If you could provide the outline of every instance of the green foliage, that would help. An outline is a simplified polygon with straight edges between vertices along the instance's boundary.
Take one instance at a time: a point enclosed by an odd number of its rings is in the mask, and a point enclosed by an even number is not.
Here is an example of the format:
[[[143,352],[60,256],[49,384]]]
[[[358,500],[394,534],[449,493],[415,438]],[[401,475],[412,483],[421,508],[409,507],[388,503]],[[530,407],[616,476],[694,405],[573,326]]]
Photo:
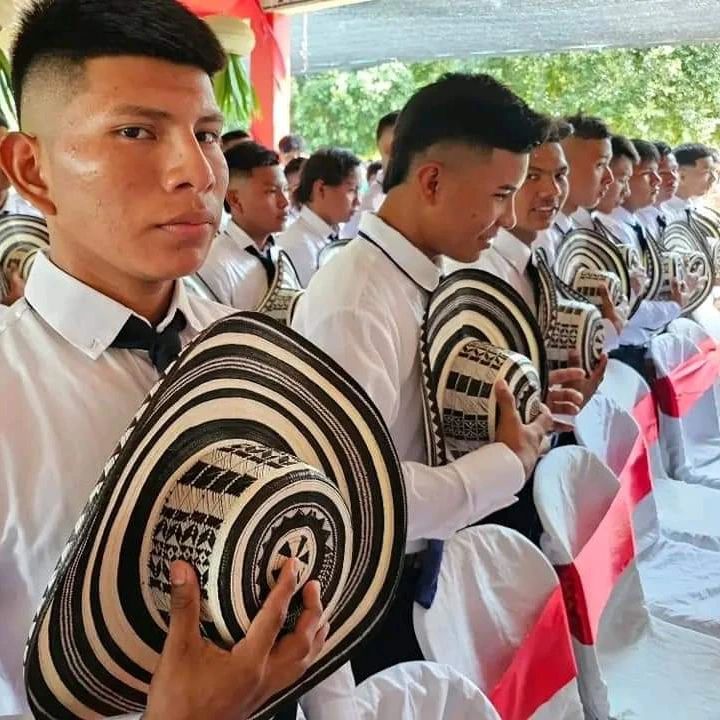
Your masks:
[[[331,72],[295,79],[293,89],[292,128],[303,135],[311,147],[331,144],[350,147],[365,158],[376,156],[374,133],[376,121],[384,113],[401,107],[414,90],[448,71],[488,72],[505,82],[537,109],[554,114],[570,114],[580,109],[606,118],[614,131],[634,137],[664,140],[672,144],[692,140],[720,144],[720,44],[564,52],[552,54],[428,62],[407,64],[396,62],[352,72]]]
[[[217,102],[225,118],[225,131],[250,128],[250,124],[258,109],[258,103],[256,95],[251,86],[247,71],[242,57],[234,54],[228,54],[228,60],[226,68],[214,76],[214,87]]]

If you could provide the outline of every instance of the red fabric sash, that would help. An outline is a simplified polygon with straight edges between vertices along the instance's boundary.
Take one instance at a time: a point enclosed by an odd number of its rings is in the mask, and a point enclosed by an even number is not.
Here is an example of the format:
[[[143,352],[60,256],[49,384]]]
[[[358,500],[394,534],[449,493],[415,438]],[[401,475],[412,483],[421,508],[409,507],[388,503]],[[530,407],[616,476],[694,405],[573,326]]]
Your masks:
[[[666,415],[676,418],[682,417],[688,413],[699,399],[711,388],[720,376],[720,353],[714,340],[708,340],[700,346],[700,352],[682,363],[667,376],[657,379],[653,387],[653,393],[662,412]]]
[[[529,632],[505,673],[490,694],[490,699],[503,720],[527,720],[541,707],[577,676],[567,616],[560,586],[550,596],[538,619]]]

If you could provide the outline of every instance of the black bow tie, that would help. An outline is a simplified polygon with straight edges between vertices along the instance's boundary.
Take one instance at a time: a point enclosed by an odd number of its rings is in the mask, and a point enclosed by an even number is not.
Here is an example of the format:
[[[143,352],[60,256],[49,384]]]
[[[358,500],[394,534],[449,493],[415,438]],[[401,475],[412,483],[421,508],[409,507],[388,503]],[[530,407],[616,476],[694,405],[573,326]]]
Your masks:
[[[130,316],[110,346],[122,349],[137,349],[147,351],[153,365],[159,372],[163,372],[178,355],[181,349],[180,332],[185,328],[187,323],[184,314],[178,309],[172,320],[162,332],[158,332],[145,321],[135,315]]]
[[[337,242],[339,241],[339,234],[336,232],[332,232],[328,237],[328,239],[330,243]]]

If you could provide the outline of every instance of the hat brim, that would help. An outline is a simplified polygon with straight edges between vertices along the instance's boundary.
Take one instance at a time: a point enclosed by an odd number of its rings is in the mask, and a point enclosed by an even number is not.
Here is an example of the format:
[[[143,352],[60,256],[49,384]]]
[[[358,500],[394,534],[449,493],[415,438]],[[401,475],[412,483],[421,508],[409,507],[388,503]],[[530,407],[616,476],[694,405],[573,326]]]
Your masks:
[[[49,235],[46,223],[43,219],[31,216],[19,215],[8,215],[0,219],[0,272],[8,277],[13,270],[19,271],[22,277],[26,280],[32,263],[32,256],[38,251],[46,251],[49,247]],[[17,266],[12,265],[17,262]]]
[[[548,369],[546,352],[540,327],[531,310],[517,291],[495,275],[478,269],[461,269],[447,276],[432,294],[421,333],[421,356],[423,367],[423,384],[425,403],[426,444],[429,462],[434,465],[442,464],[446,461],[441,416],[435,391],[445,366],[458,344],[470,340],[478,340],[503,349],[515,352],[529,359],[539,374],[543,398],[548,388]]]
[[[280,322],[290,326],[299,298],[304,292],[296,270],[289,255],[281,250],[277,250],[274,255],[275,274],[266,294],[256,310],[271,317]]]
[[[380,622],[393,598],[402,565],[406,532],[406,507],[401,467],[383,420],[362,389],[330,358],[292,331],[256,313],[240,313],[216,322],[189,345],[152,391],[110,459],[61,558],[35,620],[27,648],[25,678],[30,706],[37,717],[83,717],[141,711],[145,705],[149,683],[166,635],[167,616],[153,605],[145,582],[149,535],[172,479],[200,450],[238,439],[250,440],[291,454],[325,474],[345,500],[352,524],[351,562],[343,588],[326,589],[335,599],[329,618],[330,632],[322,653],[301,679],[269,700],[253,718],[271,718],[279,704],[300,696],[345,663],[352,649]],[[290,498],[296,509],[301,498]]]

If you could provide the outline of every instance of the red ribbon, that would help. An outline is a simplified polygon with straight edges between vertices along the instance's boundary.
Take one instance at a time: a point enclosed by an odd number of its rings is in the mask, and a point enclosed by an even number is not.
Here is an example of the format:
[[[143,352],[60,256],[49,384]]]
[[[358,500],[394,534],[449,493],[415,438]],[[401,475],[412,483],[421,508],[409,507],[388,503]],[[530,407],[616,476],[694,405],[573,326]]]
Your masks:
[[[634,406],[633,415],[640,428],[641,433],[648,447],[658,441],[659,437],[659,432],[657,414],[654,396],[649,392]]]
[[[666,415],[676,418],[682,417],[688,413],[699,399],[713,386],[720,376],[720,353],[714,340],[710,340],[703,343],[700,347],[700,352],[682,363],[667,376],[657,379],[653,387],[653,393],[662,412]]]
[[[653,490],[649,455],[644,435],[640,433],[627,459],[624,467],[619,476],[619,481],[624,492],[631,511]]]
[[[262,7],[260,0],[180,0],[188,9],[199,17],[205,17],[213,15],[222,15],[250,19],[254,32],[261,33],[273,42],[274,54],[277,61],[281,76],[285,77],[287,73],[287,67],[284,56],[275,36],[271,25]]]
[[[572,643],[561,590],[558,586],[550,596],[543,610],[516,653],[510,665],[490,695],[490,699],[503,720],[527,720],[541,707],[578,675],[572,648]]]

